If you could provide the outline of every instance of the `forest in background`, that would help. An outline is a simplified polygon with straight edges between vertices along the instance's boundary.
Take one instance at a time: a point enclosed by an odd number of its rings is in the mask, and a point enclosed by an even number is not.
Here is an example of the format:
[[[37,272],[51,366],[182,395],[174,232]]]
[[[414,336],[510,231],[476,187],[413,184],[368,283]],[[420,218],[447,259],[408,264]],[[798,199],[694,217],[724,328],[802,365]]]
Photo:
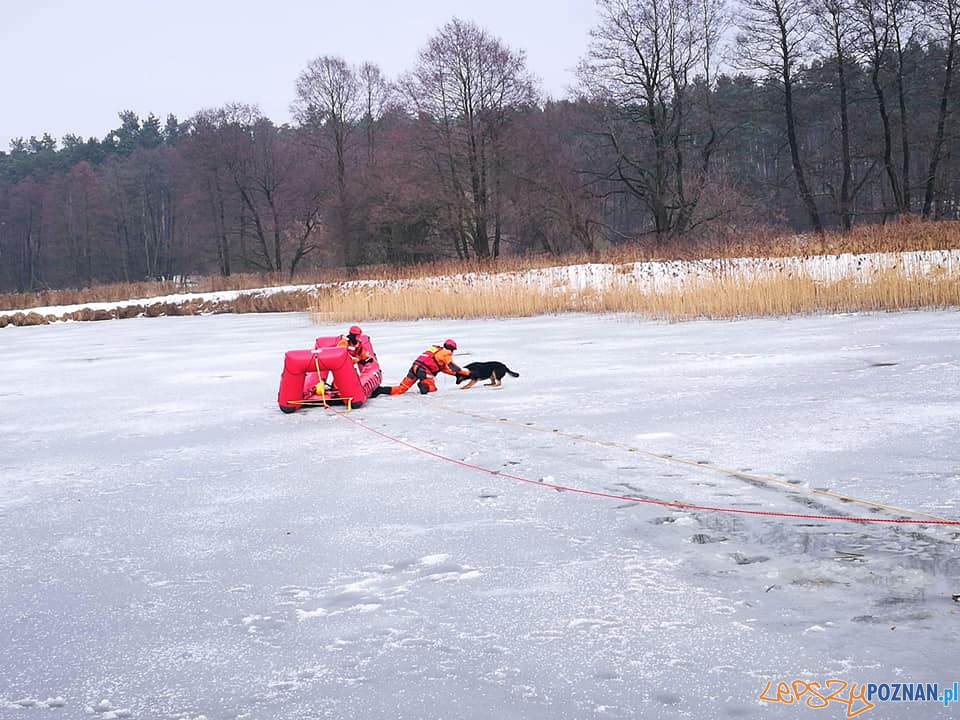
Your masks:
[[[392,80],[372,64],[319,55],[290,84],[295,123],[278,125],[243,102],[200,111],[188,119],[120,112],[119,126],[99,138],[41,136],[15,140],[0,156],[0,292],[28,292],[175,277],[262,273],[291,278],[333,268],[353,276],[364,266],[395,266],[439,260],[600,251],[627,243],[657,249],[733,243],[759,231],[824,233],[915,216],[937,220],[960,219],[957,52],[960,35],[960,0],[600,0],[587,56],[580,63],[578,91],[565,100],[544,100],[520,50],[510,48],[471,21],[453,19],[426,41],[413,68]]]

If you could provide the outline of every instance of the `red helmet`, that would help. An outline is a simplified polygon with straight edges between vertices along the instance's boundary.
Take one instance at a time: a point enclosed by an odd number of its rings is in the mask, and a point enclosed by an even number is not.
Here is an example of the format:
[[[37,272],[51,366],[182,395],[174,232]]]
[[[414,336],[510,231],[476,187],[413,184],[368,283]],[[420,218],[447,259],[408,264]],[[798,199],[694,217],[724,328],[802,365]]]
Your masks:
[[[360,327],[356,325],[354,325],[349,328],[348,334],[359,336],[363,333]]]
[[[453,351],[457,349],[457,343],[452,339],[446,339],[443,344],[443,347],[449,350]]]

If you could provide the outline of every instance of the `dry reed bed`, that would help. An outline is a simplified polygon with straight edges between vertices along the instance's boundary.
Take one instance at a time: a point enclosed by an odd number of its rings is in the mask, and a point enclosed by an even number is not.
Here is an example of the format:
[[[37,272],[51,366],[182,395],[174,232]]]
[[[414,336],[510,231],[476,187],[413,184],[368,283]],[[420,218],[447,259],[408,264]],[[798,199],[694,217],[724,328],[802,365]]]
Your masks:
[[[928,251],[923,252],[807,257],[716,259],[686,262],[594,264],[496,274],[471,273],[415,280],[363,281],[320,287],[310,310],[317,321],[348,321],[352,318],[394,320],[433,317],[463,318],[482,317],[510,317],[569,312],[632,312],[669,320],[798,314],[803,313],[960,306],[960,251]]]
[[[603,288],[586,287],[578,289],[523,287],[504,288],[474,287],[467,289],[417,288],[359,288],[321,291],[310,312],[317,322],[347,322],[360,319],[399,320],[438,318],[514,317],[574,312],[626,312],[673,321],[690,319],[777,316],[823,312],[843,312],[960,307],[960,276],[925,278],[891,271],[875,276],[866,282],[850,279],[823,281],[797,275],[761,279],[721,278],[705,279],[668,290],[649,290],[622,278]]]
[[[630,312],[670,320],[795,314],[803,313],[960,306],[960,250],[934,250],[902,253],[849,254],[809,257],[714,258],[690,261],[595,263],[499,273],[475,272],[407,279],[358,280],[341,283],[221,293],[215,298],[192,295],[131,301],[107,308],[82,307],[59,312],[0,312],[0,326],[44,324],[61,320],[102,320],[141,316],[210,314],[214,313],[308,311],[319,321],[386,319],[511,317],[570,312]]]
[[[960,221],[929,222],[906,216],[895,223],[857,227],[847,233],[827,233],[821,236],[800,234],[783,235],[770,228],[727,228],[713,236],[693,242],[676,241],[666,244],[623,244],[593,253],[544,254],[461,260],[452,259],[399,267],[373,266],[354,269],[338,268],[301,268],[295,282],[305,285],[331,284],[352,280],[392,281],[452,276],[472,272],[486,275],[492,273],[519,273],[562,266],[601,264],[617,265],[641,262],[669,262],[716,261],[749,257],[777,258],[847,254],[899,253],[960,248]],[[182,278],[164,281],[100,285],[81,289],[0,295],[0,308],[28,309],[37,307],[119,302],[134,298],[154,298],[175,293],[201,293],[239,291],[287,285],[292,280],[285,272]],[[0,315],[13,312],[0,309]]]

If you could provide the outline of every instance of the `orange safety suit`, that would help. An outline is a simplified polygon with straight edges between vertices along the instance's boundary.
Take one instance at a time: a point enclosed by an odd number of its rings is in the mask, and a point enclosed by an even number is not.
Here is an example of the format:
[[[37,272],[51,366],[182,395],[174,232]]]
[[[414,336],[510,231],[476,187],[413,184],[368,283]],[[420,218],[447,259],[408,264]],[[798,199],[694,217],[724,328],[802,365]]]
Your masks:
[[[373,358],[358,338],[355,343],[351,343],[349,339],[346,335],[341,335],[336,344],[336,347],[346,347],[349,355],[354,364],[365,364],[373,360]]]
[[[469,375],[469,373],[458,366],[452,359],[453,353],[441,345],[433,345],[416,358],[407,374],[401,382],[390,389],[390,395],[396,395],[403,394],[416,382],[422,395],[436,391],[435,375],[441,372],[454,376],[461,375]]]

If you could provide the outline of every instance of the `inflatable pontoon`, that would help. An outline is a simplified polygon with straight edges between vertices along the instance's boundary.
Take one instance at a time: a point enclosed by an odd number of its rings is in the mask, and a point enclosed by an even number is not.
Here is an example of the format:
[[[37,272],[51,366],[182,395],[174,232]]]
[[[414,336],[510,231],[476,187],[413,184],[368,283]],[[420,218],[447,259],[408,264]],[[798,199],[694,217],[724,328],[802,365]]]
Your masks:
[[[314,349],[292,350],[286,352],[278,395],[278,405],[283,412],[291,414],[303,406],[341,404],[350,408],[361,405],[381,382],[382,373],[368,336],[364,334],[358,338],[373,360],[363,365],[355,364],[346,347],[337,347],[339,336],[317,337]]]

